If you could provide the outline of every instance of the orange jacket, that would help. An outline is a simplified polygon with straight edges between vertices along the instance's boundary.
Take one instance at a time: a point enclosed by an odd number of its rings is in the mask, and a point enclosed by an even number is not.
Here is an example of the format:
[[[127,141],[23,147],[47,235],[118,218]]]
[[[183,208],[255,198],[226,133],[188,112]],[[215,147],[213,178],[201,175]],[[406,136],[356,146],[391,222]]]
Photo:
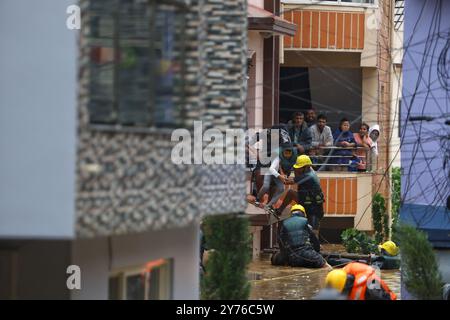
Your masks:
[[[353,262],[346,265],[343,269],[345,271],[349,274],[354,276],[354,283],[352,288],[348,296],[350,300],[365,300],[367,290],[371,290],[367,285],[374,282],[378,282],[384,291],[389,294],[391,300],[396,300],[396,295],[391,291],[387,285],[381,278],[376,275],[374,268],[368,265],[361,263]]]

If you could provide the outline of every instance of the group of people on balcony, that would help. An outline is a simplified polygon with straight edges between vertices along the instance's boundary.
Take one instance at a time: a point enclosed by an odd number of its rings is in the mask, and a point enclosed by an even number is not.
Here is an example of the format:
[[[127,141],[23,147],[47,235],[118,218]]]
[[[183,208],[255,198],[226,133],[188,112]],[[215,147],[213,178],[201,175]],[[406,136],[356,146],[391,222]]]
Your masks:
[[[299,112],[294,113],[291,121],[288,122],[287,128],[293,144],[299,154],[308,154],[316,165],[325,165],[322,170],[327,170],[327,166],[331,167],[333,171],[356,171],[363,172],[369,169],[368,164],[368,158],[378,155],[377,142],[380,132],[379,125],[374,125],[371,129],[367,123],[361,123],[357,134],[350,131],[350,122],[347,118],[342,118],[339,124],[339,128],[333,132],[331,128],[327,125],[327,118],[323,113],[316,117],[316,113],[313,109],[309,109],[305,113]]]
[[[275,151],[277,156],[273,159],[267,173],[263,174],[263,183],[261,187],[252,191],[257,206],[261,206],[261,201],[265,195],[270,193],[271,196],[264,209],[278,216],[289,203],[297,197],[302,198],[302,194],[298,195],[291,191],[285,196],[285,200],[278,211],[273,209],[273,205],[280,199],[285,190],[285,185],[298,183],[302,188],[300,193],[305,191],[309,192],[307,199],[314,199],[313,205],[307,210],[311,213],[310,217],[316,217],[318,221],[309,221],[313,228],[317,232],[320,219],[323,217],[322,199],[316,203],[317,197],[323,196],[315,171],[319,166],[323,170],[327,170],[327,165],[331,166],[335,171],[367,171],[367,153],[372,152],[377,153],[376,141],[379,135],[379,129],[377,125],[370,129],[367,124],[361,123],[359,133],[351,133],[350,128],[350,122],[346,119],[341,119],[339,127],[333,134],[327,123],[327,117],[322,114],[317,117],[313,108],[304,113],[294,112],[291,122],[286,125],[277,125],[271,129],[280,129],[280,149]],[[307,158],[301,158],[303,165],[299,166],[298,161],[302,155]],[[256,170],[265,167],[257,164]],[[296,178],[289,178],[294,171]],[[301,201],[302,205],[306,203]]]

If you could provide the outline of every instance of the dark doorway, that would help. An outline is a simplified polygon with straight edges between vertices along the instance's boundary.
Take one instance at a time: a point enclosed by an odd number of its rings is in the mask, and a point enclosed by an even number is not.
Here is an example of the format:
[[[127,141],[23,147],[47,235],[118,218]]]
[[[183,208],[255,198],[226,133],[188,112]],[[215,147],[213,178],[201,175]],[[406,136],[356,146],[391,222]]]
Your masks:
[[[280,70],[280,122],[285,123],[291,119],[293,113],[297,111],[304,111],[311,106],[311,98],[308,68],[296,67],[282,67]]]

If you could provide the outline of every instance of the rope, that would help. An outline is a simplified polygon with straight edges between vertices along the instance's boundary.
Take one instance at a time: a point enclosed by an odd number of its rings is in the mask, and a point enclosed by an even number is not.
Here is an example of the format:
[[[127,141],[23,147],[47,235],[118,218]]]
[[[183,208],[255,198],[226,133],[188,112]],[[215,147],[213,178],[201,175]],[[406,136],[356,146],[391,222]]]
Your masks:
[[[313,270],[309,272],[303,273],[304,272],[283,276],[270,278],[255,280],[251,280],[248,282],[253,283],[260,283],[274,280],[278,280],[292,277],[308,275],[318,272],[322,272],[328,270],[325,268],[318,268],[320,269]],[[332,266],[330,271],[337,268],[344,266],[349,263],[351,261],[340,264],[337,265],[333,267]]]

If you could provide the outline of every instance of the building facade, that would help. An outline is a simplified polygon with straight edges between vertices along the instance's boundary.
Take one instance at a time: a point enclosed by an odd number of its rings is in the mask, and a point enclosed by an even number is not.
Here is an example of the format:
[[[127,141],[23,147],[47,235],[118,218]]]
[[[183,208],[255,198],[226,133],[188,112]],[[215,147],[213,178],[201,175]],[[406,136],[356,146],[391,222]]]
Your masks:
[[[79,1],[81,30],[71,30],[66,26],[72,2],[45,0],[36,5],[35,15],[19,26],[31,4],[27,1],[4,1],[0,6],[2,22],[17,26],[13,35],[10,28],[2,28],[1,34],[5,41],[1,57],[1,145],[2,179],[0,197],[0,257],[4,272],[0,277],[9,284],[2,289],[1,296],[5,298],[138,299],[197,299],[199,295],[199,222],[205,215],[243,212],[245,208],[245,165],[203,164],[173,164],[172,149],[180,140],[172,141],[172,130],[180,128],[202,140],[203,129],[216,128],[223,130],[245,128],[245,84],[247,49],[247,6],[245,1],[237,0],[222,2],[205,0],[155,1],[93,1]],[[68,290],[66,269],[70,264],[81,268],[81,290]],[[35,277],[37,269],[43,276]],[[211,141],[204,141],[200,149]]]
[[[323,190],[326,196],[325,217],[322,228],[328,230],[330,239],[339,240],[339,234],[343,229],[352,227],[369,232],[373,231],[372,218],[372,196],[376,193],[381,193],[390,204],[390,171],[392,167],[393,130],[394,122],[392,111],[392,91],[398,87],[392,89],[394,64],[394,56],[390,49],[392,41],[394,8],[392,1],[320,1],[285,0],[282,7],[283,17],[297,25],[297,32],[294,37],[284,37],[280,87],[280,120],[288,121],[294,111],[304,111],[311,107],[319,114],[325,114],[328,119],[327,123],[333,131],[338,128],[340,119],[346,118],[351,122],[351,132],[359,132],[359,123],[364,122],[371,126],[380,125],[380,136],[377,143],[379,152],[377,157],[370,157],[371,170],[362,173],[324,172],[319,173]]]
[[[444,283],[450,283],[450,270],[449,169],[449,127],[448,120],[449,114],[448,97],[450,89],[450,80],[445,70],[448,70],[450,53],[449,49],[450,39],[448,32],[450,23],[446,18],[450,13],[450,3],[443,1],[426,1],[405,1],[405,18],[403,92],[401,115],[401,158],[403,171],[401,183],[402,191],[401,221],[411,224],[426,233],[435,250]],[[402,288],[402,298],[409,299],[410,295]]]

